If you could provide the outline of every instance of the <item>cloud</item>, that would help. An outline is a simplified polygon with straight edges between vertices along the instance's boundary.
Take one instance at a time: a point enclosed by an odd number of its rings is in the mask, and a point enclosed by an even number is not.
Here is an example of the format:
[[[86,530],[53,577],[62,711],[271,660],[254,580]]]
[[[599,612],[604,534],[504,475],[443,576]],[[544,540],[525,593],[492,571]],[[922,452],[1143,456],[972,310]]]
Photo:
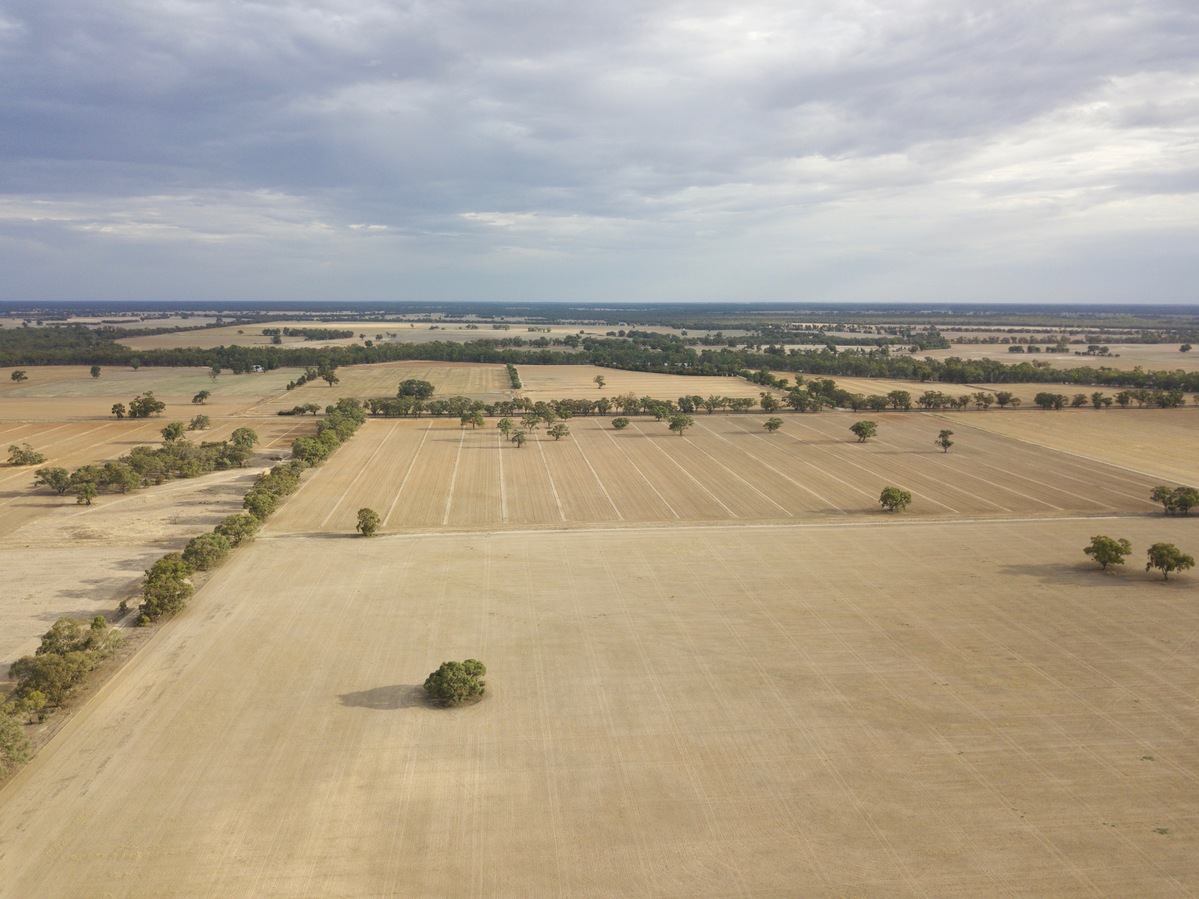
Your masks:
[[[256,2],[10,2],[0,26],[0,263],[20,274],[0,290],[13,298],[128,287],[127,266],[171,243],[177,280],[218,292],[240,278],[241,297],[315,288],[339,297],[338,276],[373,298],[565,296],[637,289],[641,299],[758,299],[843,297],[865,285],[884,301],[891,285],[936,298],[991,297],[962,272],[1035,271],[1045,247],[1059,247],[1058,268],[1077,258],[1078,281],[1069,298],[1125,298],[1093,275],[1091,246],[1102,245],[1132,270],[1144,267],[1150,248],[1129,235],[1153,234],[1170,246],[1197,237],[1191,202],[1199,175],[1199,14],[1181,0],[1124,3],[1069,0],[1043,7],[955,0],[693,3],[598,0],[593,3],[329,0]],[[38,272],[35,249],[83,254],[93,274],[76,284]],[[1153,289],[1183,296],[1183,286],[1165,279]],[[168,265],[160,254],[143,267]]]

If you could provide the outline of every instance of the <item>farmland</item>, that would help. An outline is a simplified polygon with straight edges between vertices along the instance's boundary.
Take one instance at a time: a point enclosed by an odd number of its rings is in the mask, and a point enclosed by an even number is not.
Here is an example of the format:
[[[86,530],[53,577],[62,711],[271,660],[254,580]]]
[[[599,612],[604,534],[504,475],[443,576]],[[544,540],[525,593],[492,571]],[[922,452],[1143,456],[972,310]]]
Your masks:
[[[232,556],[21,772],[0,789],[0,895],[1160,895],[1199,894],[1199,750],[1196,746],[1199,616],[1192,571],[1163,582],[1143,571],[1145,546],[1163,539],[1199,551],[1199,517],[1164,517],[1148,493],[1158,483],[1195,483],[1196,410],[1117,410],[782,414],[782,429],[767,434],[762,414],[699,414],[682,438],[646,414],[617,431],[608,417],[574,417],[560,442],[537,429],[519,449],[496,430],[439,418],[371,419],[272,516],[256,541]],[[29,442],[67,466],[114,457],[191,412],[190,395],[210,388],[214,438],[253,426],[273,456],[316,420],[274,416],[275,409],[351,396],[390,396],[405,377],[489,402],[513,395],[503,366],[410,362],[338,368],[339,383],[284,389],[296,370],[209,379],[204,370],[34,370],[22,385],[0,377],[0,441]],[[165,484],[88,507],[28,489],[32,470],[4,470],[0,482],[1,561],[19,586],[0,613],[19,626],[0,654],[26,652],[58,613],[93,614],[134,587],[141,568],[235,507],[254,469]],[[619,394],[756,396],[763,388],[740,379],[657,375],[580,366],[521,366],[522,395],[534,400]],[[441,661],[471,657],[487,663],[488,693],[479,704],[449,711],[430,708],[419,685]],[[1096,533],[1129,538],[1136,548],[1125,569],[1105,575],[1081,550]],[[172,403],[159,420],[114,421],[106,406],[151,388]],[[880,512],[878,491],[890,483],[914,493],[904,514]],[[380,537],[354,538],[355,513],[368,506],[381,515]],[[858,444],[848,426],[864,416],[878,422],[878,436]],[[895,386],[835,379],[848,390],[883,394]],[[947,427],[957,442],[945,454],[932,441]]]

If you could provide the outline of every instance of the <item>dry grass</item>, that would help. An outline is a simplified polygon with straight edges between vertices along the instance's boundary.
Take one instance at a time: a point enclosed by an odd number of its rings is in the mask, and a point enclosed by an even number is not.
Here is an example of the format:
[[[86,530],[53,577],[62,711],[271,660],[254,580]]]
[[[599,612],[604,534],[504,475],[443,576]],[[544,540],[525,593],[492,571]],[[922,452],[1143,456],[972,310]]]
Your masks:
[[[683,395],[746,397],[757,398],[764,388],[740,378],[672,375],[625,371],[587,365],[549,365],[545,366],[517,366],[523,386],[520,394],[536,401],[569,398],[596,399],[630,392],[659,399],[674,399]],[[606,383],[601,391],[594,382],[596,375],[603,375]]]

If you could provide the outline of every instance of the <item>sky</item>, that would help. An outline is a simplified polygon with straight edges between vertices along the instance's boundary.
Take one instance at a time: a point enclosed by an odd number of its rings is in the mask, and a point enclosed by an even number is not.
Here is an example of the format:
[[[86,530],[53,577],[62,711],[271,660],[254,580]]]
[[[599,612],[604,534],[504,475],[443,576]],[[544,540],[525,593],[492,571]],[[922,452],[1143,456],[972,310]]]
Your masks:
[[[1196,303],[1199,279],[1199,5],[1192,0],[885,0],[678,2],[614,0],[0,0],[0,300],[252,300],[671,302],[925,302]]]

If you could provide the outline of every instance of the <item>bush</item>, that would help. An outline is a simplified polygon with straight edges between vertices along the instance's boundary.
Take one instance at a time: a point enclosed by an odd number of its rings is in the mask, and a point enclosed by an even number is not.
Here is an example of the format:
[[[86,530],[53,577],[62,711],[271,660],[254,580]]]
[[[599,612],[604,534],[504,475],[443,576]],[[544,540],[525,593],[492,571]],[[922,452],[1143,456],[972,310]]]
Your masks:
[[[614,429],[621,430],[627,427],[630,423],[630,419],[626,417],[617,417],[612,420],[612,425]]]
[[[469,659],[461,663],[452,661],[445,662],[434,672],[429,675],[424,684],[424,688],[431,701],[444,707],[453,707],[468,701],[480,698],[485,690],[485,683],[482,679],[487,670],[481,661]]]
[[[373,510],[369,508],[363,508],[358,511],[357,518],[357,531],[365,537],[372,537],[377,531],[381,522],[378,514]]]
[[[892,512],[902,511],[912,502],[912,493],[893,486],[888,486],[882,490],[879,501],[882,507],[886,510]]]
[[[34,450],[30,444],[26,443],[19,446],[10,444],[8,464],[14,466],[21,466],[38,465],[46,462],[46,457],[42,454]]]

